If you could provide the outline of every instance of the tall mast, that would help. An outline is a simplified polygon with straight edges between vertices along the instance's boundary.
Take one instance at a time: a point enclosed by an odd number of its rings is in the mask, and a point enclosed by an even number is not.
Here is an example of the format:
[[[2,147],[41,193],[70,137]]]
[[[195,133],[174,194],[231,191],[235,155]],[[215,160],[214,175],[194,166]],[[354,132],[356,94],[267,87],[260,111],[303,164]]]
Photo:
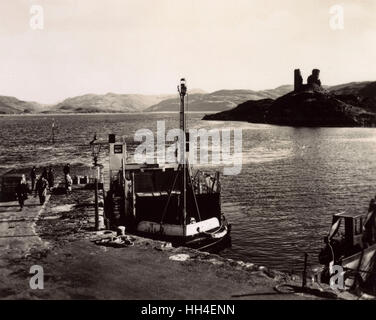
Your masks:
[[[180,97],[180,128],[183,135],[180,145],[181,152],[180,153],[180,165],[182,166],[183,178],[181,190],[183,198],[183,224],[186,225],[186,220],[187,214],[186,207],[186,193],[187,189],[186,185],[187,175],[186,177],[187,172],[186,167],[187,166],[186,161],[186,129],[185,110],[184,101],[187,90],[185,77],[180,80],[180,86],[178,86],[178,89]]]

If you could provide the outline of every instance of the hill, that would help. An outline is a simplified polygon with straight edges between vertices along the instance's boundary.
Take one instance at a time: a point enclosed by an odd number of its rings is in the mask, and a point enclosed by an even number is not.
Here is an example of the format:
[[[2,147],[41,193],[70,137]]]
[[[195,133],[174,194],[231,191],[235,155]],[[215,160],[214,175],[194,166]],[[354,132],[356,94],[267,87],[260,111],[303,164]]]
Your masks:
[[[55,105],[44,105],[39,103],[20,100],[14,97],[0,96],[0,114],[52,113],[84,113],[109,112],[174,111],[179,111],[179,102],[177,94],[167,95],[118,94],[112,93],[108,93],[104,95],[88,94],[69,98]],[[276,99],[290,92],[294,88],[290,85],[284,85],[273,89],[257,91],[249,90],[221,90],[210,93],[207,93],[200,89],[193,89],[189,91],[188,102],[188,111],[223,111],[230,110],[243,103],[251,100],[255,101],[269,99]],[[367,81],[365,82],[354,82],[328,87],[324,87],[329,93],[334,95],[343,102],[349,105],[362,108],[367,111],[372,112],[376,112],[376,82]],[[264,103],[248,103],[259,106]]]
[[[14,97],[6,96],[0,96],[0,114],[15,114],[30,113],[34,113],[42,111],[45,107],[43,105],[36,102],[31,102],[20,100]]]
[[[46,112],[53,113],[84,113],[107,112],[139,112],[160,101],[169,97],[169,95],[150,95],[128,94],[120,94],[108,93],[104,95],[90,94],[69,98],[55,105]]]
[[[364,82],[353,82],[332,86],[328,87],[328,90],[333,93],[337,95],[351,95],[349,94],[356,95],[360,95],[365,87],[373,83],[370,81],[366,81]]]
[[[292,90],[292,85],[285,85],[274,89],[258,91],[248,90],[221,90],[210,93],[202,94],[204,93],[191,93],[188,97],[188,111],[221,111],[233,108],[239,104],[248,100],[259,100],[269,98],[274,99]],[[155,105],[154,105],[144,111],[160,112],[161,111],[179,111],[179,100],[175,97],[170,99],[164,100]]]

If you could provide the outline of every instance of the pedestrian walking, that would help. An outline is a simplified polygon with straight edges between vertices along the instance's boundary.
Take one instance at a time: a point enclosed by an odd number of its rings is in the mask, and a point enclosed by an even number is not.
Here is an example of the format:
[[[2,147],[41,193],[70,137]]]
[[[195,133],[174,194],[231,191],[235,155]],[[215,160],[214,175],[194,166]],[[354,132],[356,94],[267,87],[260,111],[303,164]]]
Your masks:
[[[47,174],[47,178],[49,186],[50,191],[54,186],[54,172],[52,168],[50,166]]]
[[[36,190],[35,197],[38,193],[39,197],[40,203],[42,206],[45,202],[47,194],[48,185],[48,181],[42,175],[38,180],[36,184]]]
[[[69,194],[71,193],[72,189],[73,180],[72,179],[70,175],[68,173],[66,176],[66,193]]]
[[[34,165],[30,173],[31,185],[31,191],[34,191],[35,187],[36,177],[36,168]]]
[[[42,177],[47,180],[48,178],[48,173],[46,168],[44,168],[42,173]]]
[[[67,176],[70,175],[70,165],[68,162],[63,168],[64,177],[65,181],[66,191],[67,189]]]
[[[69,174],[70,174],[70,164],[68,163],[64,166],[63,171],[65,176]]]
[[[20,210],[21,212],[24,206],[24,202],[27,198],[28,196],[29,190],[25,175],[23,174],[20,180],[20,181],[16,187],[16,195],[20,206]]]

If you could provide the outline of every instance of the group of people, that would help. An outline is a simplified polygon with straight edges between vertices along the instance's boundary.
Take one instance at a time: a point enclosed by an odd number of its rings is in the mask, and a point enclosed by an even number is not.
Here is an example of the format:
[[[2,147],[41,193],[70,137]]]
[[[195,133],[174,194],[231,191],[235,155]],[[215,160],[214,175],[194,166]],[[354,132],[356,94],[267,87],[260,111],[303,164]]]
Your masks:
[[[54,179],[55,181],[54,172],[53,170],[50,166],[48,169],[44,168],[41,175],[37,181],[36,167],[34,166],[31,171],[30,174],[32,190],[33,191],[38,188],[37,187],[38,181],[42,178],[46,180],[48,183],[48,188],[51,189],[54,187]]]
[[[51,167],[43,169],[42,174],[38,177],[35,165],[31,170],[30,174],[31,186],[31,191],[24,174],[21,177],[20,181],[17,185],[15,191],[21,210],[23,209],[25,200],[27,199],[29,194],[32,194],[33,190],[35,193],[35,198],[38,194],[41,206],[45,203],[47,192],[52,190],[54,188],[55,180],[54,170]],[[70,193],[72,188],[72,179],[70,176],[70,165],[66,164],[63,169],[65,180],[65,185],[67,193]]]
[[[20,210],[23,210],[25,200],[28,198],[28,195],[35,191],[35,196],[39,195],[40,204],[43,205],[45,201],[47,194],[47,190],[53,188],[54,178],[53,172],[51,168],[47,171],[45,168],[39,178],[36,173],[36,167],[34,166],[30,172],[31,186],[31,190],[27,182],[26,177],[23,173],[20,181],[17,185],[15,190],[18,201],[20,206]]]

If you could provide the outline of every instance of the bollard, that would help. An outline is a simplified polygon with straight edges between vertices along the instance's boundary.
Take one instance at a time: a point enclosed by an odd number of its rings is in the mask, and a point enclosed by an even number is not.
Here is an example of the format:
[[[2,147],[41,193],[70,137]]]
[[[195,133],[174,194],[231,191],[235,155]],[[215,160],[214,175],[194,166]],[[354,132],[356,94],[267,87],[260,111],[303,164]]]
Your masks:
[[[106,229],[105,222],[105,218],[104,220],[103,214],[99,214],[98,221],[98,230],[102,230]]]
[[[119,226],[117,229],[117,235],[120,236],[124,236],[125,234],[125,226]]]

